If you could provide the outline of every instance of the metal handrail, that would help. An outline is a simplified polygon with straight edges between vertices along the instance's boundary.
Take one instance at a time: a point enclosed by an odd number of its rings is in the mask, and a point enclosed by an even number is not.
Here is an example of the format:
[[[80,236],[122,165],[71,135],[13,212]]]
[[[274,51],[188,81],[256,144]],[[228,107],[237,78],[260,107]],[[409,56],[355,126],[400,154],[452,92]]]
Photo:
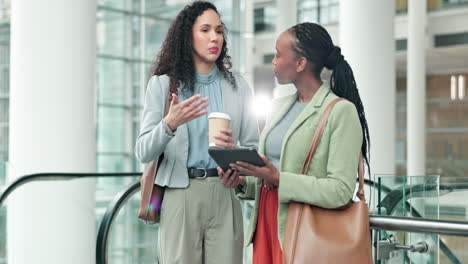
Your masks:
[[[11,193],[21,186],[29,182],[40,181],[48,181],[67,180],[85,178],[115,177],[130,177],[141,176],[141,173],[131,172],[133,173],[40,173],[27,175],[19,177],[9,184],[3,191],[0,195],[0,208],[3,203]]]
[[[115,196],[113,200],[108,206],[100,224],[98,232],[98,237],[96,243],[96,264],[104,264],[108,263],[107,258],[108,237],[109,235],[111,226],[114,220],[121,208],[132,195],[139,190],[140,186],[140,182],[139,181],[132,184],[125,190],[119,193]],[[373,187],[376,183],[371,180],[365,178],[365,184]],[[381,185],[382,189],[386,192],[390,192],[392,190],[385,185]]]
[[[138,182],[131,184],[128,188],[121,192],[117,194],[114,198],[109,204],[103,217],[101,223],[99,227],[97,239],[96,244],[96,264],[107,264],[107,246],[108,238],[111,226],[116,215],[117,215],[121,208],[131,196],[139,190],[140,186],[139,180]]]
[[[442,235],[459,236],[468,237],[468,222],[460,221],[437,220],[433,219],[403,217],[387,216],[369,215],[370,229],[383,230],[399,231],[408,232],[425,233]]]
[[[406,205],[408,212],[410,212],[411,216],[418,218],[422,218],[422,214],[415,208],[407,200],[417,197],[421,197],[421,193],[427,194],[425,193],[432,191],[439,191],[438,195],[443,195],[448,193],[465,189],[468,189],[468,184],[445,184],[441,185],[431,184],[416,184],[418,185],[413,185],[399,188],[392,190],[384,185],[380,185],[381,189],[387,193],[385,197],[377,206],[387,209],[385,211],[387,215],[392,215],[397,208],[397,206],[401,203],[402,199],[406,196],[406,201],[403,201]],[[461,263],[457,256],[454,253],[447,245],[444,240],[439,237],[437,237],[439,248],[443,253],[452,263],[456,264]]]
[[[468,236],[468,222],[436,220],[402,217],[387,216],[369,215],[370,229],[379,230],[404,231],[459,236]],[[126,189],[115,196],[114,200],[110,203],[102,220],[99,228],[96,246],[96,260],[97,264],[103,264],[107,263],[106,257],[107,244],[110,228],[115,217],[126,202],[140,187],[140,182],[135,182]],[[92,177],[113,177],[140,176],[142,173],[42,173],[23,176],[17,179],[8,186],[0,196],[0,206],[13,191],[22,185],[32,181],[55,180],[65,180]],[[375,183],[370,180],[366,180],[366,184],[373,186]],[[391,190],[385,186],[381,185],[382,189],[387,192]]]
[[[0,195],[0,208],[3,203],[8,197],[12,193],[18,188],[23,185],[30,182],[39,181],[49,181],[68,180],[84,178],[116,177],[134,177],[141,176],[141,172],[133,172],[129,173],[40,173],[28,175],[23,176],[16,179],[7,186]],[[96,258],[100,257],[99,254],[101,246],[100,244],[96,244]],[[102,223],[98,236],[97,240],[99,241],[101,234],[101,230],[103,227]],[[108,227],[105,234],[107,240],[107,233],[110,227]],[[97,262],[104,264],[107,262]],[[125,190],[122,194],[126,194]]]
[[[439,231],[437,223],[452,224],[451,227],[457,227],[460,225],[464,228],[468,228],[468,222],[459,222],[451,221],[433,220],[403,217],[382,216],[374,215],[369,215],[370,228],[377,230],[382,229],[396,231],[420,232],[420,229],[416,229],[412,226],[420,224],[424,226],[422,230],[429,230],[432,232],[424,232],[427,233],[448,234],[448,230],[443,229]],[[107,254],[106,254],[109,231],[116,215],[124,204],[133,194],[139,190],[140,186],[140,181],[133,184],[126,190],[116,195],[113,201],[109,205],[101,222],[99,229],[97,244],[96,263],[99,264],[103,264],[107,263]],[[447,249],[442,251],[451,258],[449,259],[457,260],[456,256],[454,256],[450,249],[446,248]],[[380,187],[386,192],[390,192],[391,189],[383,185]],[[371,186],[376,184],[372,181],[366,179],[365,183]],[[411,224],[411,226],[407,228],[404,223]],[[441,241],[443,245],[444,249],[447,246]],[[463,235],[465,233],[459,232]],[[457,229],[455,229],[456,234]]]

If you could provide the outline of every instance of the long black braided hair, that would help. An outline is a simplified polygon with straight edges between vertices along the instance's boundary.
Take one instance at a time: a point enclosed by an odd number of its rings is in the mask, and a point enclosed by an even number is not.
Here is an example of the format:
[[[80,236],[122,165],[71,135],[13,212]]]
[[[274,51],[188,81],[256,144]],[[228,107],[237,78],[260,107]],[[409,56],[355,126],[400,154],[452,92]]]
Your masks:
[[[207,10],[211,9],[220,15],[217,9],[212,3],[203,1],[196,1],[184,7],[176,17],[169,29],[161,49],[153,66],[152,75],[162,75],[167,74],[170,78],[170,93],[177,93],[177,88],[182,84],[182,91],[193,91],[195,80],[195,67],[193,58],[192,29],[196,19]],[[224,40],[220,55],[216,61],[216,65],[225,78],[236,88],[237,87],[234,76],[230,70],[232,67],[231,58],[228,54],[227,42],[225,33],[223,33]],[[223,27],[226,30],[224,23],[222,23]]]
[[[319,25],[314,23],[307,22],[293,26],[288,30],[296,39],[296,46],[293,48],[297,55],[304,57],[309,61],[313,63],[313,73],[316,78],[320,80],[320,75],[324,67],[332,70],[330,86],[332,91],[338,96],[346,99],[354,104],[357,110],[364,138],[361,151],[368,168],[370,178],[369,154],[370,148],[370,142],[369,131],[364,109],[355,80],[352,69],[341,53],[341,49],[334,45],[330,36],[326,29]]]

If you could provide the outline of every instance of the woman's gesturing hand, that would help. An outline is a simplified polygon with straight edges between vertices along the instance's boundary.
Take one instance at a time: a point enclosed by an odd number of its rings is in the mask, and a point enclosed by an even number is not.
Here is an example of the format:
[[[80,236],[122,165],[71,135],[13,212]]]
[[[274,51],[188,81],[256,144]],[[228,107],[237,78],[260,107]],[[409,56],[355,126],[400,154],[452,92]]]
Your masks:
[[[201,111],[208,106],[208,98],[201,98],[200,100],[201,95],[199,94],[193,96],[179,103],[177,94],[172,94],[172,99],[170,107],[167,116],[164,118],[169,128],[174,132],[179,126],[203,115],[209,111]]]
[[[266,184],[271,185],[275,187],[279,185],[279,172],[276,167],[272,164],[266,156],[262,155],[261,157],[265,164],[265,166],[261,167],[257,166],[247,163],[238,161],[234,164],[230,164],[230,167],[236,171],[246,175],[256,176],[254,177],[262,178]]]

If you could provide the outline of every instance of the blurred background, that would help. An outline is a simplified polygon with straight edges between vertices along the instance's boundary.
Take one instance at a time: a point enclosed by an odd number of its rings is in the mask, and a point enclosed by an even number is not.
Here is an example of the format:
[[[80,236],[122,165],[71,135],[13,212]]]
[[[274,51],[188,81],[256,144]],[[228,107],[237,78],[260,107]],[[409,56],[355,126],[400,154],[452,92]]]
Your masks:
[[[314,22],[323,25],[330,33],[336,45],[341,46],[345,57],[353,67],[370,122],[371,143],[376,132],[371,158],[375,163],[372,178],[391,174],[390,184],[398,183],[401,175],[436,176],[439,185],[447,181],[457,181],[468,177],[468,99],[466,95],[468,72],[468,0],[416,0],[424,11],[422,18],[408,12],[408,0],[388,1],[380,6],[369,1],[311,0],[214,0],[227,27],[227,38],[234,71],[240,72],[255,90],[258,116],[262,125],[271,99],[294,91],[291,87],[280,87],[275,83],[271,62],[274,56],[276,36],[288,27],[300,22]],[[89,54],[94,75],[89,88],[93,117],[91,127],[95,143],[91,145],[91,160],[82,171],[89,172],[140,172],[143,167],[135,158],[133,148],[139,129],[143,99],[150,69],[174,16],[190,1],[172,0],[87,0],[87,15],[95,20],[94,34],[87,38],[97,49]],[[13,100],[15,85],[23,91],[16,96],[26,95],[24,80],[37,69],[43,74],[49,67],[46,47],[40,44],[24,42],[22,38],[14,39],[14,35],[37,34],[37,39],[61,40],[56,30],[42,27],[46,22],[28,30],[28,22],[15,17],[15,14],[31,14],[31,19],[47,17],[48,12],[68,23],[68,9],[56,1],[40,1],[44,8],[39,10],[27,5],[35,1],[12,0],[0,0],[0,188],[21,175],[54,170],[38,167],[27,170],[11,169],[12,163],[31,159],[23,154],[13,157],[11,153],[22,145],[12,145],[12,128],[20,129],[22,125],[13,123],[23,119],[13,109],[19,100]],[[156,258],[156,227],[148,227],[141,224],[135,217],[139,199],[136,195],[121,211],[110,236],[109,263],[154,263]],[[136,177],[116,177],[112,178],[99,178],[85,186],[92,186],[93,209],[91,215],[96,223],[90,227],[94,233],[101,220],[109,203],[117,193],[136,181]],[[29,222],[13,217],[7,222],[8,207],[0,207],[0,264],[27,263],[10,261],[23,253],[13,247],[18,235],[10,225]],[[468,194],[464,193],[445,202],[437,200],[437,218],[445,211],[457,219],[467,220]],[[18,63],[14,71],[15,59],[25,62],[21,54],[27,47],[42,54],[39,61],[29,57],[32,68],[18,68],[24,64]],[[47,93],[55,91],[44,87],[39,87],[42,91],[41,104],[54,104],[54,99]],[[408,117],[424,121],[419,128],[408,131]],[[419,170],[412,171],[408,154],[414,150],[417,157],[413,162],[422,164]],[[439,258],[434,257],[411,263],[439,263]],[[409,135],[423,140],[423,146],[411,146],[413,141]],[[250,204],[244,203],[245,222],[250,218]],[[419,31],[424,33],[423,39],[414,39],[412,52],[410,41]],[[416,69],[409,64],[411,60],[420,61]],[[246,263],[250,263],[250,249],[246,249]],[[369,26],[355,32],[361,23]],[[75,31],[74,38],[81,40],[80,32]],[[413,106],[423,112],[411,113]],[[421,78],[420,82],[412,82],[410,78]],[[46,125],[48,116],[42,116],[42,120]],[[410,96],[411,89],[420,91]],[[15,45],[22,46],[14,53]],[[330,75],[324,72],[325,80]],[[77,54],[85,51],[75,50]]]

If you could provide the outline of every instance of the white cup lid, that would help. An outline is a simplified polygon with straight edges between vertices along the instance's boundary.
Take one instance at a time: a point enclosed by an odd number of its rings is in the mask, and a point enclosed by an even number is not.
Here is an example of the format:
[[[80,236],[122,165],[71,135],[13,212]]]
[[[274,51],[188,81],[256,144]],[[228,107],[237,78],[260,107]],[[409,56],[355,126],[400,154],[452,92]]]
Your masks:
[[[228,114],[219,112],[213,112],[211,113],[210,113],[208,117],[209,119],[212,118],[221,118],[229,120],[231,120],[230,116]]]

